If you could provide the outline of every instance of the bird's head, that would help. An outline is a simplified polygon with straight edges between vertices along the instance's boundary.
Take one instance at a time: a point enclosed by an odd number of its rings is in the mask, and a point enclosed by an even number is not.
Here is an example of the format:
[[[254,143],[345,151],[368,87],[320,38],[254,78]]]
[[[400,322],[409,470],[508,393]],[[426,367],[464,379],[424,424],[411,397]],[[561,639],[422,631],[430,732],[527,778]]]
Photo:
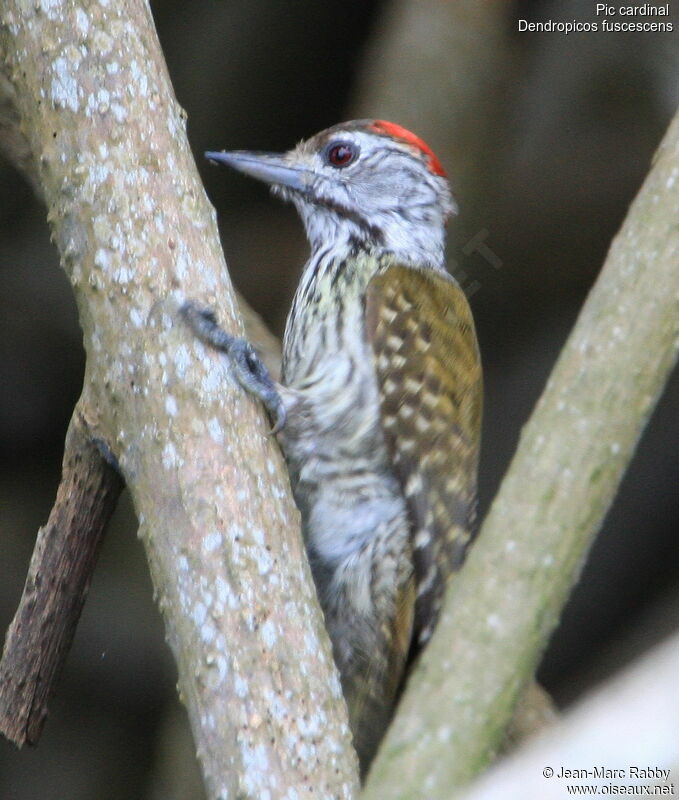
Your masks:
[[[401,126],[381,120],[359,120],[336,125],[317,134],[286,153],[276,154],[247,151],[215,152],[205,153],[210,160],[226,164],[242,172],[271,184],[274,193],[294,203],[302,217],[313,251],[337,243],[360,241],[364,246],[390,251],[409,261],[441,266],[443,262],[444,230],[446,218],[457,211],[443,168],[431,149],[419,138]]]

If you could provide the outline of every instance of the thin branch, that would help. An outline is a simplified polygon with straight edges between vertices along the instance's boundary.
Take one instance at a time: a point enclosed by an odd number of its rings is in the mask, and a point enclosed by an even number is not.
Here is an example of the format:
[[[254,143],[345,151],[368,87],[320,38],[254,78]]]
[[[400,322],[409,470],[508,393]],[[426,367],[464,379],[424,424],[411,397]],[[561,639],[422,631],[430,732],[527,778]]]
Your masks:
[[[448,798],[488,764],[498,747],[520,690],[531,677],[642,433],[676,359],[679,336],[679,115],[658,151],[654,167],[635,200],[532,417],[524,429],[516,455],[462,572],[452,586],[440,624],[408,689],[370,777],[365,798]]]
[[[57,0],[39,5],[7,0],[0,11],[0,41],[31,150],[35,154],[54,238],[78,302],[87,358],[84,384],[98,415],[92,433],[110,443],[134,503],[158,601],[178,667],[180,696],[186,703],[209,798],[309,795],[349,799],[357,788],[357,772],[341,692],[305,554],[285,467],[262,412],[235,384],[223,359],[194,339],[175,311],[187,297],[214,307],[225,328],[240,335],[243,329],[219,244],[214,212],[206,200],[185,135],[185,116],[175,101],[148,7],[143,0],[102,4]]]
[[[123,482],[117,472],[107,461],[91,438],[81,406],[75,411],[67,434],[61,479],[55,503],[47,523],[39,531],[20,605],[8,630],[0,668],[0,732],[17,745],[37,742],[47,715],[47,702],[71,645],[77,623],[88,592],[104,531],[123,487]]]

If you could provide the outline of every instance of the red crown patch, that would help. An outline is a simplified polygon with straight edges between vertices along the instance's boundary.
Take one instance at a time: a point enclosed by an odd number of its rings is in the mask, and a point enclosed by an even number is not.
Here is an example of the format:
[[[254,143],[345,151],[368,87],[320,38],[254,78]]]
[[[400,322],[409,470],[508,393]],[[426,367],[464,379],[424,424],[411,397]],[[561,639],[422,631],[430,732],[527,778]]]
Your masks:
[[[376,120],[368,127],[374,132],[387,135],[400,140],[420,151],[423,155],[431,171],[435,174],[443,177],[447,176],[438,158],[429,146],[420,138],[405,128],[397,124],[382,120]]]

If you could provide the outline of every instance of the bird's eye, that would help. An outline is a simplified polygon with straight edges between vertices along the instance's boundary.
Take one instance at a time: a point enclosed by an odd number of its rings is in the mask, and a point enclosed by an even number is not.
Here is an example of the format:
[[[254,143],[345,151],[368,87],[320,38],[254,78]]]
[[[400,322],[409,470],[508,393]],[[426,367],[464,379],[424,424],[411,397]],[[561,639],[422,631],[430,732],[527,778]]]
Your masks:
[[[346,142],[336,142],[330,144],[326,149],[324,155],[326,163],[337,168],[342,168],[347,166],[355,160],[359,151],[357,146],[352,143]]]

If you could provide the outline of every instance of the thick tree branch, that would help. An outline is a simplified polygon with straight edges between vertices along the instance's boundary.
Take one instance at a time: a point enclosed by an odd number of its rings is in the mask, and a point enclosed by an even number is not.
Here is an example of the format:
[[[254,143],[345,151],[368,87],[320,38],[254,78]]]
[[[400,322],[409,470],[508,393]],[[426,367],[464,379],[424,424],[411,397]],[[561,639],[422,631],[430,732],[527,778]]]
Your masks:
[[[54,238],[78,302],[87,358],[84,390],[98,414],[91,433],[109,443],[132,495],[168,637],[178,664],[180,694],[186,703],[210,798],[306,795],[311,788],[322,797],[351,797],[356,787],[356,767],[338,681],[300,537],[298,515],[290,496],[285,468],[260,410],[235,387],[224,361],[193,338],[174,312],[186,297],[213,305],[226,328],[240,334],[242,327],[220,249],[214,215],[202,190],[186,139],[184,115],[174,99],[147,5],[141,0],[103,4],[60,0],[35,5],[9,0],[0,13],[0,41],[30,149],[35,156]]]
[[[46,525],[40,529],[19,607],[8,631],[0,667],[0,732],[19,746],[37,741],[46,717],[48,700],[71,644],[89,586],[106,525],[116,505],[123,483],[116,470],[108,463],[91,437],[86,418],[87,411],[80,404],[74,413],[66,439],[62,475],[55,503]]]
[[[38,165],[31,154],[29,141],[22,128],[15,89],[5,73],[5,66],[0,60],[0,152],[26,179],[31,185],[38,198],[44,201],[43,187],[40,181]],[[280,373],[281,357],[280,342],[269,330],[259,315],[249,305],[237,291],[238,306],[247,338],[257,349],[272,376],[278,379]]]
[[[461,575],[452,584],[441,621],[412,681],[371,773],[366,798],[447,798],[487,765],[497,748],[522,687],[529,681],[632,455],[641,432],[662,391],[677,354],[679,308],[679,115],[658,151],[654,167],[634,203],[537,406],[522,435],[516,454]]]

